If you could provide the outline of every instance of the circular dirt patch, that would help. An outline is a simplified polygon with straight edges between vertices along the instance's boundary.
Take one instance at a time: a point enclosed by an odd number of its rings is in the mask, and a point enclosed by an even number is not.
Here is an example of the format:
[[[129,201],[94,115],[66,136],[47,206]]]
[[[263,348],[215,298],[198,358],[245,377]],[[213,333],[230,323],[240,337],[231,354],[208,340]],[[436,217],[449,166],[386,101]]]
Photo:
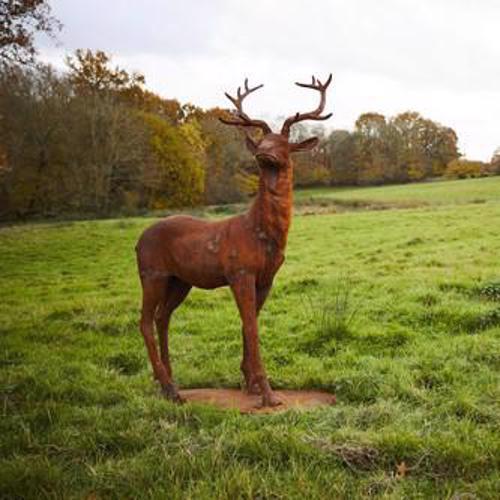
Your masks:
[[[295,390],[274,390],[275,395],[281,400],[282,404],[275,407],[270,407],[260,408],[261,395],[252,395],[238,389],[225,389],[199,388],[197,389],[188,389],[179,391],[182,398],[189,402],[197,402],[212,405],[224,409],[237,409],[242,413],[272,413],[285,411],[291,409],[307,409],[320,406],[336,404],[335,395],[321,391]]]

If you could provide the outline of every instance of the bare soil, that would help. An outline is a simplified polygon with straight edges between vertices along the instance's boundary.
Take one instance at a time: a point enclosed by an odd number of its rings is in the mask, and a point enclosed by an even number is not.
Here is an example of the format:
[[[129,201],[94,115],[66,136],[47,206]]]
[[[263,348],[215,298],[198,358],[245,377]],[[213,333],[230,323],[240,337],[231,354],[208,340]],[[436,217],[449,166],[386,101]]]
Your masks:
[[[180,395],[188,402],[197,402],[212,405],[224,409],[237,409],[242,413],[269,413],[282,412],[291,409],[309,409],[320,406],[335,404],[336,400],[333,394],[320,391],[298,390],[275,390],[274,392],[281,401],[283,403],[275,407],[260,407],[261,400],[261,396],[251,394],[239,389],[228,389],[198,388],[196,389],[188,389],[180,391]]]

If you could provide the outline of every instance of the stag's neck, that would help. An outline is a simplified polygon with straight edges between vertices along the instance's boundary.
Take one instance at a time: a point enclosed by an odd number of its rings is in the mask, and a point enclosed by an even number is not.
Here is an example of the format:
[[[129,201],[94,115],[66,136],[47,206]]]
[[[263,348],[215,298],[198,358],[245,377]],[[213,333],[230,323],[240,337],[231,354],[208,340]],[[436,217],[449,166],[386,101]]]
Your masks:
[[[272,241],[278,249],[284,250],[286,246],[289,227],[291,222],[293,197],[293,177],[291,164],[286,167],[275,171],[267,170],[262,170],[260,175],[258,192],[249,213],[252,223],[260,239],[268,239]]]

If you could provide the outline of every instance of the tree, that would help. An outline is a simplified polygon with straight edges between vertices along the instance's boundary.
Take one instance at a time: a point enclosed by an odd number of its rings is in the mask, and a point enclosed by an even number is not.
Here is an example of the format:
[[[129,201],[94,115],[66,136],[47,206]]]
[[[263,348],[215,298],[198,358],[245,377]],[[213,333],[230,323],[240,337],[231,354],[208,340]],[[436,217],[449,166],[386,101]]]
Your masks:
[[[406,112],[389,119],[378,113],[371,112],[360,115],[356,122],[354,132],[336,131],[327,139],[326,156],[331,183],[378,184],[397,182],[409,182],[443,174],[448,163],[460,156],[457,146],[457,136],[451,128],[444,127],[414,112]]]
[[[384,116],[377,113],[365,113],[358,118],[355,125],[359,160],[358,179],[359,183],[364,184],[378,184],[384,181],[384,169],[387,162],[385,154],[385,140],[387,124]]]
[[[356,130],[366,138],[378,139],[382,139],[384,134],[384,129],[386,125],[386,120],[384,116],[378,113],[369,112],[371,113],[364,113],[356,120],[355,125]]]
[[[493,175],[500,175],[500,147],[498,148],[497,148],[493,154],[490,164],[491,166],[491,171]]]
[[[469,178],[473,178],[485,176],[489,174],[488,169],[488,164],[478,161],[474,161],[462,159],[453,159],[448,165],[444,173],[445,176],[449,178],[456,178],[460,179]]]
[[[456,133],[452,128],[446,127],[441,127],[440,130],[439,141],[434,152],[434,156],[436,163],[434,166],[434,175],[442,175],[446,166],[449,162],[460,158],[461,154],[458,148],[458,137]]]
[[[354,185],[358,183],[358,170],[359,160],[355,134],[345,130],[334,130],[326,140],[325,149],[326,147],[327,166],[330,183],[336,185]]]
[[[205,172],[205,202],[209,204],[215,204],[242,201],[257,188],[258,179],[257,177],[258,171],[254,160],[246,148],[242,132],[233,127],[229,127],[219,121],[219,117],[226,116],[226,111],[218,108],[205,111],[200,120],[203,136],[206,143]]]
[[[78,49],[73,56],[68,56],[65,61],[69,69],[68,80],[75,91],[75,98],[73,104],[81,123],[75,123],[76,138],[80,133],[80,143],[76,143],[75,148],[80,154],[78,162],[81,166],[81,171],[86,177],[84,183],[89,185],[89,193],[94,195],[86,204],[101,213],[107,213],[125,200],[128,207],[142,203],[147,204],[147,200],[143,200],[141,166],[149,154],[143,119],[138,112],[147,98],[151,103],[151,107],[162,101],[159,97],[142,89],[145,82],[143,74],[135,72],[130,73],[118,66],[112,67],[110,56],[104,52]]]
[[[0,75],[0,147],[5,152],[7,171],[0,179],[6,201],[3,210],[19,216],[41,214],[45,215],[66,212],[79,212],[106,213],[121,206],[126,192],[141,189],[141,166],[147,152],[144,125],[135,110],[111,94],[95,96],[75,94],[74,89],[66,77],[57,73],[49,66],[39,65],[26,68],[14,68]]]
[[[425,177],[426,171],[424,148],[420,142],[420,129],[423,120],[420,114],[416,112],[407,111],[396,116],[390,122],[390,126],[394,127],[397,134],[400,140],[400,145],[398,153],[399,180],[405,182],[419,180]]]
[[[144,89],[141,93],[135,96],[134,104],[145,112],[154,114],[163,118],[173,125],[180,125],[186,118],[186,114],[182,105],[176,99],[165,99],[152,92]]]
[[[204,110],[191,103],[181,103],[174,99],[165,99],[146,89],[143,75],[113,65],[110,56],[101,51],[77,50],[67,61],[68,69],[65,73],[56,71],[48,65],[5,65],[0,73],[0,213],[8,217],[86,213],[106,215],[124,210],[131,214],[140,209],[161,208],[242,201],[258,189],[258,171],[255,161],[245,146],[244,134],[218,122],[228,111],[217,108]],[[298,123],[292,130],[292,140],[297,141],[315,134],[321,141],[314,152],[294,155],[294,181],[296,185],[336,184],[376,184],[417,180],[437,175],[489,175],[500,172],[500,153],[496,154],[490,163],[478,166],[458,161],[457,137],[454,131],[412,112],[405,112],[391,119],[377,113],[364,113],[357,119],[355,131],[336,130],[327,136],[323,127],[306,127]],[[246,130],[259,139],[259,132]]]
[[[0,64],[7,64],[11,63],[26,64],[34,62],[36,51],[34,44],[34,36],[38,31],[54,37],[56,31],[60,30],[63,25],[52,15],[50,6],[46,0],[0,0]]]
[[[68,141],[72,146],[68,152],[67,161],[76,168],[76,177],[84,188],[80,194],[81,206],[84,210],[104,214],[119,208],[125,193],[132,189],[141,190],[141,167],[148,153],[147,138],[142,121],[135,109],[108,94],[100,96],[83,95],[77,96],[72,100],[66,119],[69,134]]]
[[[198,123],[194,120],[177,127],[173,126],[163,119],[153,114],[144,113],[143,118],[149,132],[149,143],[151,148],[150,161],[145,163],[144,180],[145,184],[150,190],[151,208],[194,206],[201,202],[204,188],[204,172],[203,165],[204,145]]]
[[[94,52],[90,50],[77,49],[74,55],[66,57],[66,63],[69,69],[69,81],[82,93],[92,93],[96,94],[106,92],[120,94],[130,99],[142,96],[142,88],[145,83],[145,79],[143,75],[137,72],[130,73],[119,67],[110,68],[111,57],[104,52],[99,50]]]
[[[61,147],[64,143],[64,122],[71,91],[65,80],[57,75],[51,66],[41,66],[26,68],[13,68],[0,74],[0,140],[6,159],[8,173],[4,180],[10,197],[19,213],[47,212],[53,204],[57,191],[56,184],[59,176],[55,169],[60,162]]]
[[[327,157],[325,128],[321,124],[311,125],[302,123],[298,123],[293,126],[291,136],[291,141],[297,143],[312,136],[318,137],[320,143],[314,150],[310,151],[295,153],[293,157],[294,173],[294,186],[307,186],[324,185],[329,183],[329,172],[327,168]]]
[[[456,133],[450,127],[445,127],[428,119],[423,118],[418,112],[404,112],[391,119],[389,125],[395,128],[395,132],[399,137],[398,160],[400,181],[412,181],[443,174],[449,162],[459,158]]]
[[[80,73],[89,79],[75,78],[75,73],[62,74],[47,65],[40,64],[26,67],[16,66],[0,73],[0,211],[9,217],[79,213],[107,214],[123,209],[131,213],[139,208],[195,205],[202,201],[204,189],[205,141],[195,115],[199,109],[193,106],[186,108],[173,100],[165,100],[136,86],[137,79],[124,74],[121,69],[110,69],[103,63],[106,59],[98,55],[98,61],[86,58],[92,71]],[[139,91],[133,95],[126,93],[134,86]],[[248,178],[239,181],[247,186]]]

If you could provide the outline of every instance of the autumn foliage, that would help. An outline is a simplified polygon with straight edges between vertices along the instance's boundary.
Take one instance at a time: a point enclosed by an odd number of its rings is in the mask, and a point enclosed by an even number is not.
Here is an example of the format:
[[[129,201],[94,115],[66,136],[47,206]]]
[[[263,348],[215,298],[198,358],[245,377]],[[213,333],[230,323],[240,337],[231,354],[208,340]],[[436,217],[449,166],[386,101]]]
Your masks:
[[[0,5],[0,66],[10,63],[23,64],[34,63],[36,52],[34,44],[34,38],[36,31],[52,36],[61,28],[61,24],[51,13],[51,8],[47,1],[43,0],[1,0]]]
[[[178,207],[243,201],[256,190],[258,173],[254,160],[244,147],[241,132],[218,122],[228,111],[220,108],[204,110],[190,103],[182,104],[176,100],[162,97],[146,89],[144,76],[113,65],[109,55],[101,51],[78,50],[66,59],[67,71],[59,72],[47,65],[5,65],[0,76],[0,218],[61,215],[128,213]],[[292,131],[295,141],[314,134],[322,139],[315,151],[295,156],[295,179],[296,186],[333,185],[369,185],[412,182],[438,177],[463,177],[498,174],[500,170],[500,154],[496,154],[490,163],[484,164],[460,159],[455,131],[413,112],[405,112],[392,118],[376,113],[365,113],[358,118],[353,131],[335,130],[329,133],[319,125],[309,129],[299,123]]]

